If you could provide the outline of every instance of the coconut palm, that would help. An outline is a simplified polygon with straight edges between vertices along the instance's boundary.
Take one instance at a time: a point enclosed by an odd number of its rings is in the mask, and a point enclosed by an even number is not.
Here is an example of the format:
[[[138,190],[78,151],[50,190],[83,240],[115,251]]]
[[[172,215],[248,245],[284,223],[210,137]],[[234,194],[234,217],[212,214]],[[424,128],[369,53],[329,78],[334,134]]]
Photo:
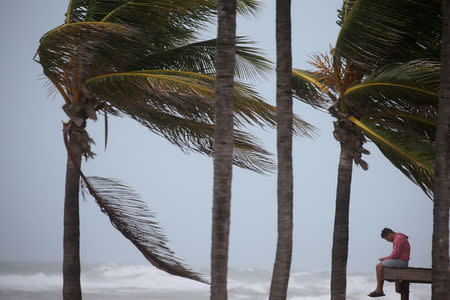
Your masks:
[[[277,146],[278,168],[277,187],[278,209],[278,234],[276,256],[272,276],[269,299],[273,300],[277,299],[281,300],[286,299],[290,274],[292,254],[293,214],[293,179],[292,156],[292,85],[291,76],[292,62],[291,39],[291,0],[277,0],[276,5],[276,33],[277,55],[277,92],[276,96],[278,125],[277,123]]]
[[[96,120],[99,113],[109,116],[128,116],[185,151],[193,151],[213,156],[215,61],[216,53],[216,40],[198,41],[194,33],[216,14],[216,1],[210,0],[171,1],[159,0],[70,0],[64,24],[48,32],[41,38],[36,60],[42,65],[44,73],[51,83],[52,88],[60,93],[65,102],[63,109],[70,119],[64,128],[68,150],[64,223],[64,234],[63,291],[64,299],[81,299],[79,249],[79,224],[78,199],[82,157],[93,157],[90,147],[91,140],[85,128],[88,119]],[[165,244],[158,228],[139,229],[139,224],[153,224],[151,212],[144,208],[140,213],[143,203],[130,189],[113,180],[95,177],[83,177],[84,185],[113,223],[143,254],[155,266],[170,273],[202,281],[199,275],[189,270],[177,260]],[[253,142],[253,138],[239,129],[246,124],[271,125],[276,123],[275,108],[267,104],[247,84],[236,82],[233,91],[233,121],[237,129],[233,131],[233,164],[258,172],[271,170],[272,164],[267,152]],[[238,78],[252,78],[269,69],[269,62],[244,38],[236,38],[236,74]],[[240,0],[237,6],[238,12],[253,14],[257,9],[257,2],[253,0]],[[302,130],[308,126],[298,120],[298,129]],[[122,202],[121,195],[129,200]]]
[[[216,74],[215,101],[215,107],[216,125],[214,135],[214,171],[212,232],[211,255],[211,279],[210,296],[212,300],[228,300],[227,287],[228,259],[230,220],[231,189],[232,175],[233,131],[233,93],[236,46],[236,0],[218,0],[218,20],[217,43]]]
[[[332,255],[331,299],[345,299],[346,287],[346,268],[348,252],[348,217],[353,161],[366,170],[368,166],[361,155],[370,153],[362,147],[368,138],[373,141],[387,158],[409,178],[423,189],[425,193],[431,197],[433,189],[434,140],[436,125],[436,118],[440,65],[438,56],[439,50],[439,28],[441,13],[438,5],[433,1],[344,1],[338,23],[341,28],[336,44],[330,55],[314,55],[312,63],[314,71],[293,70],[294,96],[319,108],[326,108],[335,119],[334,126],[334,137],[339,141],[341,150],[339,164]]]
[[[450,1],[442,1],[444,18],[442,38],[441,61],[442,65],[440,82],[438,120],[436,138],[435,180],[434,199],[434,208],[433,213],[434,219],[433,234],[432,257],[432,299],[449,299],[450,295],[450,274],[448,265],[449,257],[449,227],[450,177],[450,90],[450,21],[449,17],[450,11]]]

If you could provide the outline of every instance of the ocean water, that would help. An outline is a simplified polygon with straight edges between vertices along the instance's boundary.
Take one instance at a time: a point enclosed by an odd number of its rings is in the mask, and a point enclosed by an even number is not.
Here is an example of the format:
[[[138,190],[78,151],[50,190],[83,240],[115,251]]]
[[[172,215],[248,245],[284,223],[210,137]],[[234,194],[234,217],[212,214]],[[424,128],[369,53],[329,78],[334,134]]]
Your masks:
[[[166,274],[150,266],[136,265],[91,265],[82,267],[82,279],[83,299],[88,300],[144,300],[175,300],[179,299],[188,300],[204,300],[209,299],[209,286],[204,284]],[[46,264],[0,263],[0,300],[41,300],[61,299],[62,277],[59,265]],[[271,270],[247,269],[230,269],[229,274],[229,280],[228,287],[230,300],[250,299],[255,300],[267,300],[271,276]],[[329,273],[307,272],[300,272],[292,271],[290,279],[288,300],[322,300],[329,299]],[[347,281],[347,299],[368,299],[367,294],[373,290],[376,284],[374,274],[349,274]],[[431,290],[430,285],[411,284],[410,300],[430,300]],[[385,283],[386,300],[396,300],[400,298],[395,292],[394,283]]]

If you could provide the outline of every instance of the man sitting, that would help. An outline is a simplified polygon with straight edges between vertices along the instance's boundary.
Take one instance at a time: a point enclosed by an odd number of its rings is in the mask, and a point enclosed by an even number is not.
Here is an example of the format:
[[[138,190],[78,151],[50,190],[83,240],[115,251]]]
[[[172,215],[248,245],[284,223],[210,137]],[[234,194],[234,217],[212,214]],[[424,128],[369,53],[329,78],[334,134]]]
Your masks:
[[[393,242],[393,251],[389,256],[378,259],[382,262],[376,265],[377,286],[375,290],[367,296],[372,297],[377,297],[386,296],[383,292],[383,288],[384,280],[382,277],[382,273],[383,267],[400,268],[407,268],[410,257],[410,245],[408,241],[408,236],[401,233],[397,233],[393,231],[389,228],[384,228],[381,233],[381,237],[389,242]]]

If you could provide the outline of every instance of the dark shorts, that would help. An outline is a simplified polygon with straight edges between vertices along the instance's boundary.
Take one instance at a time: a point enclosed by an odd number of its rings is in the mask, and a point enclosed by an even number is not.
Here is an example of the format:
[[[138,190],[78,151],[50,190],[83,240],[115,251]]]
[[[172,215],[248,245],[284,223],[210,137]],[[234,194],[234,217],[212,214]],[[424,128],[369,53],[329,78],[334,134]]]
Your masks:
[[[382,261],[382,264],[387,267],[396,268],[407,268],[408,266],[408,261],[403,260],[399,259],[389,259]]]

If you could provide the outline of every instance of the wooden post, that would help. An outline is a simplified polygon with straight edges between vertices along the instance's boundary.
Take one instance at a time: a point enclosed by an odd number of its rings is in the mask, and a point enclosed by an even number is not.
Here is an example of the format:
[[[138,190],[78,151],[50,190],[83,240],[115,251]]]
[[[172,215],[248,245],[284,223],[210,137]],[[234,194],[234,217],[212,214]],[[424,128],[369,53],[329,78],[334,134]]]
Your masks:
[[[395,282],[396,290],[396,292],[401,294],[401,300],[409,300],[409,281],[405,281],[401,280]]]

